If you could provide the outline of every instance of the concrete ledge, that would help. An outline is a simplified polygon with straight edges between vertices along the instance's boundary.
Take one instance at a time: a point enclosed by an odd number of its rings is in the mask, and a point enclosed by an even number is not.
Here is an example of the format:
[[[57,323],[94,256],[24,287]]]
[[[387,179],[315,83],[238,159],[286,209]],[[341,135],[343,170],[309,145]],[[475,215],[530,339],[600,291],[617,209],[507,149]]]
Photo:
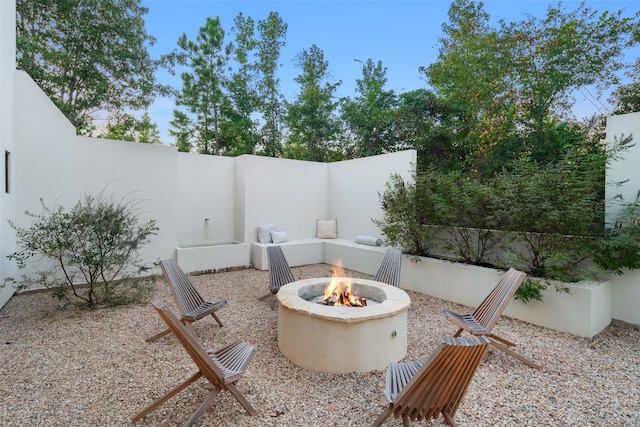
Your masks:
[[[349,269],[367,274],[374,275],[377,271],[388,248],[390,247],[382,246],[369,246],[342,239],[325,239],[323,247],[323,259],[325,263],[334,265],[340,260],[343,267]]]
[[[186,246],[178,246],[176,249],[176,260],[181,269],[186,273],[201,271],[217,270],[223,268],[228,268],[245,266],[249,266],[251,262],[250,257],[250,249],[248,243],[238,242],[231,242],[229,243],[216,243]]]
[[[267,251],[267,247],[272,246],[281,246],[283,252],[290,267],[319,263],[323,263],[323,254],[322,239],[309,238],[307,239],[297,239],[277,244],[268,243],[264,244],[257,242],[251,242],[251,257],[254,268],[261,270],[269,270]]]
[[[277,244],[281,246],[287,261],[291,267],[319,263],[335,264],[340,259],[344,268],[350,269],[373,275],[377,270],[388,247],[368,246],[344,239],[328,239],[309,238],[305,239],[296,239]],[[275,244],[264,244],[257,242],[251,242],[251,257],[255,269],[268,270],[268,260],[266,248]]]

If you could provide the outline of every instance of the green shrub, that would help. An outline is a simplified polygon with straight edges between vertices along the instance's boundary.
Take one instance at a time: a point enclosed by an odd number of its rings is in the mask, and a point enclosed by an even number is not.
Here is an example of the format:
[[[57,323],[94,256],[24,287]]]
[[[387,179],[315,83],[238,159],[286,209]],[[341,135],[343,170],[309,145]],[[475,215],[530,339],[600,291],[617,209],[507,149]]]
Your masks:
[[[390,245],[403,248],[406,253],[414,255],[427,256],[432,248],[437,230],[426,226],[435,214],[431,191],[428,185],[429,176],[416,176],[413,183],[406,182],[397,174],[391,176],[390,180],[386,185],[386,190],[380,197],[384,216],[383,220],[372,219],[385,236],[387,241]]]
[[[18,291],[37,284],[53,290],[53,295],[62,301],[69,302],[70,294],[87,306],[123,304],[143,300],[152,288],[153,279],[143,277],[149,268],[140,264],[138,251],[158,229],[153,219],[139,225],[135,209],[138,202],[123,200],[118,202],[107,199],[101,194],[96,197],[87,195],[68,211],[61,206],[48,208],[41,198],[42,214],[25,213],[34,220],[29,228],[20,228],[11,223],[15,231],[19,249],[7,257],[16,262],[19,269],[23,269],[29,264],[36,268],[35,277],[23,275],[20,281],[10,277],[5,283],[11,282]]]

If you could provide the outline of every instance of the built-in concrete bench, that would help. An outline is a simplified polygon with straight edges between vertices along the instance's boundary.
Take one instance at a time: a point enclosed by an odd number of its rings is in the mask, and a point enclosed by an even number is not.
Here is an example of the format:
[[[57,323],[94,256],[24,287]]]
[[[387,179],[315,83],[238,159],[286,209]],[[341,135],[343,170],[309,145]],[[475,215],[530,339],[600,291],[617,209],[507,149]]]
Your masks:
[[[381,262],[388,247],[380,246],[372,246],[356,243],[350,240],[342,239],[329,239],[307,238],[303,239],[296,239],[276,244],[281,246],[290,267],[321,263],[334,264],[340,260],[344,268],[355,270],[367,274],[375,274]],[[262,270],[268,270],[267,247],[275,245],[270,243],[251,242],[251,255],[254,268]]]

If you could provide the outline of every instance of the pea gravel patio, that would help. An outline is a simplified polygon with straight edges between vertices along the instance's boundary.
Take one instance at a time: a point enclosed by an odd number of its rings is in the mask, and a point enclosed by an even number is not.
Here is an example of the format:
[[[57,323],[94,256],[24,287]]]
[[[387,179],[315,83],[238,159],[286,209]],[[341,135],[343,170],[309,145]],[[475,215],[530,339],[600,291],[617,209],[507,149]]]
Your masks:
[[[49,293],[31,293],[15,296],[0,312],[0,426],[128,426],[132,415],[195,371],[195,366],[172,335],[150,344],[144,340],[164,326],[149,304],[95,310],[59,309]],[[616,322],[592,339],[581,338],[503,317],[495,331],[518,344],[518,352],[544,366],[537,371],[491,348],[484,359],[454,419],[464,426],[640,426],[640,330]],[[238,387],[260,414],[251,418],[228,393],[220,394],[196,424],[205,426],[368,426],[383,409],[384,371],[339,375],[317,373],[297,368],[279,353],[277,343],[277,311],[270,310],[270,302],[256,300],[268,290],[268,272],[246,269],[191,277],[194,284],[209,300],[227,299],[229,305],[218,312],[225,328],[219,328],[211,317],[193,324],[205,348],[216,348],[239,337],[256,346],[258,351]],[[454,333],[456,328],[444,319],[442,309],[464,312],[471,309],[409,291],[412,302],[409,312],[408,360],[425,360],[446,335]],[[207,383],[203,378],[136,424],[141,426],[182,425],[207,394]],[[295,278],[330,277],[330,265],[316,265],[293,268]],[[167,287],[160,278],[155,294],[174,307]],[[413,425],[444,425],[442,418],[431,422],[417,422]],[[401,426],[401,421],[392,419],[385,426]],[[371,277],[351,271],[353,277]],[[349,357],[349,344],[345,343],[345,357]]]

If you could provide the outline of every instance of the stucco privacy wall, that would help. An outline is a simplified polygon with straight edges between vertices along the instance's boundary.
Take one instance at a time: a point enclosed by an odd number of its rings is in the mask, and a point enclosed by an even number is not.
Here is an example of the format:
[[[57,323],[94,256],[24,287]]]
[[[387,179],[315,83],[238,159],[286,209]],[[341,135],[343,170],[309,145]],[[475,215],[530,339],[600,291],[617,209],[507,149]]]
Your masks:
[[[251,242],[256,240],[256,225],[271,222],[289,232],[291,239],[315,236],[315,219],[329,217],[328,206],[337,206],[329,188],[331,165],[246,155],[235,158],[178,153],[174,147],[133,143],[75,136],[74,128],[25,72],[13,71],[13,88],[16,94],[12,107],[16,146],[13,164],[16,200],[12,215],[18,227],[26,227],[32,222],[23,212],[41,213],[39,199],[43,198],[46,205],[70,207],[87,194],[96,195],[103,191],[106,197],[138,201],[137,214],[142,222],[154,218],[160,230],[144,248],[141,254],[145,264],[175,255],[176,246],[209,243],[223,243],[231,241]],[[371,167],[363,160],[354,161],[354,168],[349,167],[350,161],[339,163],[332,180],[337,198],[342,198],[340,209],[333,214],[346,216],[340,229],[346,236],[354,236],[363,230],[348,230],[344,225],[357,223],[359,217],[368,225],[380,191],[384,191],[384,181],[394,172],[403,173],[411,168],[416,156],[414,150],[402,153],[373,157]],[[344,197],[345,187],[355,189],[357,197]],[[21,273],[32,275],[33,269],[25,269]],[[12,251],[3,250],[2,258]]]
[[[235,199],[234,194],[235,188],[233,184],[235,168],[233,158],[228,157],[199,155],[191,153],[177,153],[178,168],[177,173],[177,199],[173,202],[177,208],[177,215],[176,220],[181,223],[178,229],[178,245],[183,246],[208,243],[228,243],[235,240]],[[238,216],[237,220],[242,224],[242,217]]]
[[[236,236],[241,241],[252,242],[257,240],[256,227],[261,224],[273,224],[279,229],[287,231],[290,239],[315,237],[315,219],[338,219],[338,233],[340,238],[352,240],[359,234],[368,235],[380,235],[371,218],[383,218],[378,195],[384,191],[386,183],[392,174],[396,173],[408,180],[412,178],[412,169],[416,161],[416,153],[413,149],[402,152],[326,164],[302,161],[251,156],[241,156],[236,159],[237,216],[242,210],[245,220],[244,227]]]
[[[140,200],[135,211],[142,222],[154,217],[161,231],[143,250],[141,254],[146,261],[155,261],[159,258],[171,256],[177,243],[176,218],[177,173],[175,148],[165,146],[140,144],[75,136],[74,128],[51,102],[26,73],[17,71],[15,82],[15,120],[15,136],[17,143],[14,166],[17,207],[16,225],[24,227],[32,223],[30,218],[21,213],[26,210],[36,213],[41,213],[39,198],[43,198],[47,206],[55,205],[70,208],[86,194],[96,195],[104,190],[105,196],[118,200]]]
[[[244,225],[238,238],[246,242],[257,242],[257,225],[273,223],[278,230],[286,230],[290,239],[304,238],[315,236],[315,219],[328,217],[328,164],[255,156],[241,156],[236,159],[239,173],[243,176],[243,186],[239,192],[244,208]]]
[[[343,239],[354,240],[357,235],[365,235],[382,237],[377,226],[373,223],[372,219],[378,220],[383,219],[383,211],[380,205],[379,196],[385,191],[385,186],[392,174],[398,174],[406,181],[413,179],[413,169],[416,163],[417,151],[410,150],[381,156],[376,156],[329,164],[328,203],[328,218],[338,218],[338,229],[339,237]]]
[[[607,117],[606,139],[609,144],[619,141],[624,137],[632,135],[635,145],[625,152],[623,157],[609,165],[607,172],[607,183],[606,194],[607,200],[612,200],[614,196],[621,195],[624,202],[629,203],[634,201],[640,190],[640,139],[640,112]],[[611,304],[612,318],[639,325],[640,324],[640,271],[626,271],[623,276],[612,276]],[[622,206],[618,204],[607,206],[607,221],[610,225],[614,223]],[[613,183],[629,180],[618,187]]]
[[[15,2],[2,0],[0,4],[0,150],[2,166],[0,197],[0,254],[11,253],[16,249],[8,221],[15,219],[16,205],[15,207],[16,194],[12,185],[14,181],[12,162],[15,151],[13,117],[13,102],[15,63]],[[0,255],[0,282],[6,277],[15,277],[15,264]],[[0,307],[2,307],[14,292],[9,288],[0,289]],[[8,176],[10,185],[9,192],[6,191],[7,179]],[[5,156],[9,156],[9,164],[5,164]]]

